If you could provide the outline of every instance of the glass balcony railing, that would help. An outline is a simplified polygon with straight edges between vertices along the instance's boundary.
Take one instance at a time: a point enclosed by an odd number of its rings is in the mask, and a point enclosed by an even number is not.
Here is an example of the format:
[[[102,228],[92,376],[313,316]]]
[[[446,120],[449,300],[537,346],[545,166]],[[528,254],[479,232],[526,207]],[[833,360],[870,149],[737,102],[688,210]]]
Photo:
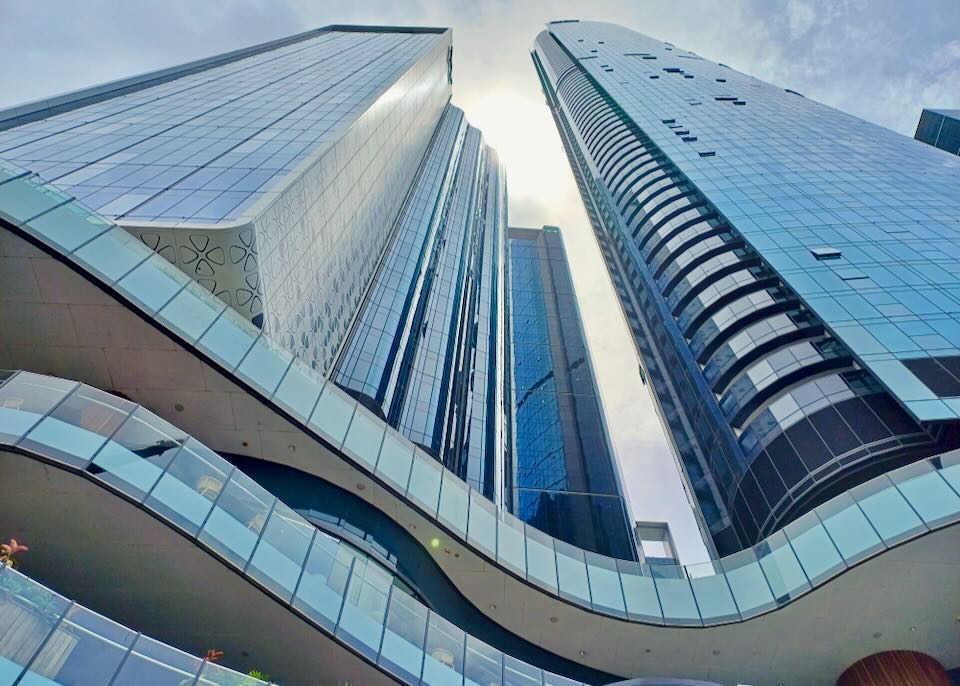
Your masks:
[[[28,236],[45,245],[159,326],[315,439],[320,440],[477,554],[547,593],[588,610],[643,623],[702,627],[742,620],[781,607],[857,563],[907,539],[960,520],[960,451],[922,461],[868,482],[828,502],[749,549],[720,560],[684,567],[666,568],[604,557],[553,539],[498,508],[338,388],[322,378],[142,243],[24,170],[0,164],[0,215]],[[87,474],[143,502],[228,561],[281,595],[311,588],[312,574],[296,576],[295,566],[310,567],[314,548],[302,539],[292,552],[259,543],[275,514],[296,523],[305,539],[312,528],[200,443],[189,438],[164,453],[165,462],[133,457],[114,448],[110,423],[63,441],[59,432],[80,429],[66,417],[46,417],[54,406],[38,399],[36,411],[28,411],[26,399],[17,407],[0,405],[0,439],[25,445],[65,465],[87,470]],[[326,577],[323,593],[308,601],[294,597],[293,605],[346,639],[359,641],[357,633],[329,625],[347,579]],[[95,390],[82,387],[37,392],[39,399]],[[258,507],[233,516],[234,502]],[[389,617],[390,598],[383,598],[385,623]],[[423,621],[443,622],[424,609]],[[21,372],[9,384],[35,377]],[[214,512],[210,494],[224,505]],[[69,383],[50,379],[48,385]]]
[[[72,686],[98,686],[109,683],[115,686],[266,686],[265,682],[188,654],[138,633],[74,603],[14,570],[0,566],[0,686],[56,686],[63,683]]]
[[[335,638],[349,646],[406,684],[456,685],[522,684],[526,686],[571,686],[581,684],[514,659],[463,632],[392,582],[392,576],[360,557],[338,555],[340,542],[320,531],[214,452],[142,407],[85,385],[27,372],[0,373],[0,443],[80,473],[112,491],[119,492],[151,512]]]

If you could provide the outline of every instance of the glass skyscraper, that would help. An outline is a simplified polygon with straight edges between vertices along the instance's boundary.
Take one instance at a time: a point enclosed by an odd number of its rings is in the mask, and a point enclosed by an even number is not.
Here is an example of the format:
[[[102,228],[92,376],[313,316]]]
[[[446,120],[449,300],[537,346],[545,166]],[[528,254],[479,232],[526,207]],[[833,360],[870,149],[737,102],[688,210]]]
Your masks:
[[[757,542],[698,564],[680,564],[664,522],[637,521],[638,550],[606,429],[559,229],[507,228],[505,170],[450,99],[453,57],[448,29],[334,26],[0,112],[0,686],[335,686],[536,686],[665,685],[940,686],[960,660],[954,597],[960,582],[960,450],[952,450],[953,367],[951,318],[931,310],[950,302],[951,157],[807,103],[790,113],[863,132],[841,139],[858,171],[821,164],[808,132],[772,140],[808,148],[798,169],[760,145],[774,133],[752,109],[777,112],[779,92],[612,26],[563,23],[539,40],[537,61],[560,124],[569,116],[557,97],[573,86],[606,121],[585,134],[591,142],[619,131],[605,150],[661,186],[663,201],[710,210],[710,230],[687,215],[691,253],[670,242],[658,277],[627,261],[626,276],[668,279],[670,306],[701,322],[741,296],[757,294],[755,315],[734,309],[704,341],[718,355],[710,373],[695,366],[656,290],[635,288],[612,272],[626,303],[648,369],[662,407],[685,459],[704,455],[696,485],[717,489],[698,506],[711,523],[730,517],[730,538]],[[774,494],[760,464],[792,464],[772,446],[750,461],[746,443],[790,392],[810,418],[779,414],[781,436],[821,486],[805,495],[808,512],[753,538],[737,528]],[[685,56],[646,76],[736,90],[728,122],[714,113],[673,128],[706,97],[644,99],[629,70],[675,53]],[[572,127],[567,146],[600,238],[619,216]],[[620,72],[630,94],[660,117],[659,147],[604,96],[597,78]],[[737,457],[748,500],[724,501],[719,457]],[[873,212],[870,244],[842,224],[804,230],[792,222],[863,216]],[[833,451],[855,432],[860,447],[815,470],[825,453],[793,430],[802,424]],[[799,355],[797,368],[741,372],[806,343],[822,357]],[[745,280],[732,287],[711,271],[720,255],[725,275],[743,274],[727,253],[746,262],[770,299]],[[767,137],[753,139],[744,121],[741,148],[724,135],[744,116]],[[741,340],[726,334],[773,321],[775,332]],[[613,231],[602,246],[616,267],[625,240]],[[841,272],[863,288],[859,300],[835,288]],[[900,193],[894,186],[927,166],[940,168]],[[868,313],[876,309],[905,332],[899,339]],[[692,393],[708,383],[724,385],[729,396]],[[779,231],[763,218],[775,192]],[[671,160],[727,166],[679,171]],[[938,281],[936,288],[906,280],[910,271]],[[877,148],[901,166],[891,179]],[[833,322],[841,307],[860,319]],[[723,442],[728,452],[695,452]],[[915,241],[882,237],[908,231]]]
[[[118,223],[320,371],[327,371],[335,360],[451,93],[452,48],[449,31],[334,26],[71,94],[5,113],[0,125],[0,156],[27,167],[71,193],[92,209]]]
[[[634,559],[636,552],[616,462],[610,447],[574,292],[562,238],[558,227],[548,226],[541,229],[510,228],[508,241],[510,348],[513,400],[513,446],[506,474],[509,508],[522,519],[570,544],[623,559]]]
[[[674,46],[611,24],[559,20],[537,36],[533,58],[657,402],[708,531],[722,555],[750,545],[841,492],[893,468],[958,445],[960,419],[960,287],[957,216],[960,203],[956,167],[944,164],[940,153],[878,127]]]
[[[503,234],[506,218],[505,179],[494,152],[483,143],[481,132],[467,124],[460,110],[449,105],[439,125],[418,176],[402,210],[389,245],[332,379],[493,500],[500,491],[505,426],[502,287]]]

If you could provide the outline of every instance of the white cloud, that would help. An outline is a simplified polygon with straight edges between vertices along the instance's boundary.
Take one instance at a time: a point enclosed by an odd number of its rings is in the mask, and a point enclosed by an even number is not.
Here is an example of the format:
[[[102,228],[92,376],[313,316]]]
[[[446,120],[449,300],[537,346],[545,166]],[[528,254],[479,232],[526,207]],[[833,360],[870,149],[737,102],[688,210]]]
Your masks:
[[[790,0],[787,4],[787,14],[789,31],[791,39],[798,39],[807,33],[813,26],[817,18],[816,12],[813,7],[809,4],[800,0]]]

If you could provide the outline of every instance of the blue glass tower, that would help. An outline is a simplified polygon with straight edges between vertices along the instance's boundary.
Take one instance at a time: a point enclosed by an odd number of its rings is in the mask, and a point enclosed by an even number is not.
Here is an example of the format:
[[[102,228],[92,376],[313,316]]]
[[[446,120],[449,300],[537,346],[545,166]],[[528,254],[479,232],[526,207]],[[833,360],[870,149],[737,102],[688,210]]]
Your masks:
[[[467,124],[461,110],[448,105],[402,210],[392,237],[332,378],[365,404],[492,500],[500,491],[506,415],[504,404],[503,309],[501,305],[503,239],[506,216],[505,179],[494,151],[483,143],[481,132]]]
[[[930,148],[677,47],[611,24],[560,20],[536,38],[533,59],[667,429],[699,506],[702,521],[721,553],[736,551],[790,522],[837,493],[893,468],[957,444],[960,413],[960,278],[957,271],[960,200],[960,168]]]
[[[541,229],[510,228],[508,241],[509,265],[510,355],[512,363],[513,419],[513,445],[506,479],[510,507],[521,519],[574,545],[624,559],[634,559],[636,550],[614,456],[610,448],[559,228],[548,226]]]

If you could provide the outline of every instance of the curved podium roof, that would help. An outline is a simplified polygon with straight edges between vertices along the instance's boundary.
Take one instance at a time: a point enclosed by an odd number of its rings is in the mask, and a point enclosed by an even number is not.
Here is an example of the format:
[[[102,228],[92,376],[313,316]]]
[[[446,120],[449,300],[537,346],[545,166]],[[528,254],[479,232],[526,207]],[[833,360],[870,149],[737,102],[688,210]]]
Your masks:
[[[335,386],[320,377],[140,242],[23,169],[0,167],[1,246],[11,263],[31,269],[35,281],[17,302],[4,302],[7,364],[58,371],[128,395],[198,435],[203,442],[183,436],[181,455],[189,452],[222,473],[222,489],[237,481],[249,492],[256,486],[240,474],[230,476],[211,448],[286,464],[350,488],[412,530],[468,599],[508,629],[570,660],[625,677],[670,674],[725,681],[781,681],[786,674],[805,684],[831,684],[846,666],[889,645],[923,650],[950,665],[960,662],[955,620],[960,570],[955,522],[960,521],[960,455],[942,455],[885,475],[835,498],[750,549],[705,565],[668,569],[598,556],[548,537],[494,506]],[[149,497],[170,473],[177,459],[161,467],[112,447],[107,438],[50,414],[52,407],[30,413],[26,403],[2,410],[0,428],[8,448],[82,474],[150,509]],[[263,519],[257,531],[234,526],[222,541],[207,529],[214,517],[194,523],[199,531],[172,523],[215,556],[253,576],[253,582],[309,616],[296,597],[311,555],[310,531],[269,494],[262,493]],[[300,532],[295,556],[263,543],[277,526]],[[387,637],[383,617],[371,626],[379,651]],[[60,401],[84,388],[60,383]],[[0,391],[35,377],[22,372],[7,382]],[[867,634],[836,643],[855,627]],[[578,631],[555,631],[556,624],[580,627]],[[544,674],[542,683],[569,683]],[[372,663],[380,655],[357,649]],[[340,629],[312,620],[337,636]],[[220,411],[231,419],[206,420]],[[58,328],[65,315],[69,331]]]

